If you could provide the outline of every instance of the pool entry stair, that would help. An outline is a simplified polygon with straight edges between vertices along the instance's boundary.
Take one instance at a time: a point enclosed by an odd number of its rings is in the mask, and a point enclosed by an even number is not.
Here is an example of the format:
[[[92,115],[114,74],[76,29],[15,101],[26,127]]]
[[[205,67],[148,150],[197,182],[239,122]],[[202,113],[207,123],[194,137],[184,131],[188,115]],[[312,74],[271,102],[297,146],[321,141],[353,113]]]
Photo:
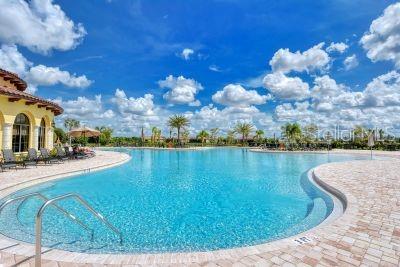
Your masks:
[[[119,241],[122,245],[123,240],[121,232],[114,226],[101,214],[94,209],[87,201],[77,194],[73,193],[70,193],[58,196],[52,198],[48,198],[40,193],[36,192],[34,193],[26,194],[9,199],[0,205],[0,213],[8,205],[18,201],[22,201],[17,209],[17,214],[24,201],[30,198],[39,198],[45,202],[42,204],[35,216],[35,267],[41,267],[42,241],[42,217],[47,207],[51,206],[55,208],[62,214],[77,224],[90,234],[91,240],[92,242],[94,238],[94,230],[92,229],[65,209],[58,205],[57,206],[57,202],[66,199],[73,199],[80,203],[82,207],[88,211],[101,222],[106,226],[119,237]]]

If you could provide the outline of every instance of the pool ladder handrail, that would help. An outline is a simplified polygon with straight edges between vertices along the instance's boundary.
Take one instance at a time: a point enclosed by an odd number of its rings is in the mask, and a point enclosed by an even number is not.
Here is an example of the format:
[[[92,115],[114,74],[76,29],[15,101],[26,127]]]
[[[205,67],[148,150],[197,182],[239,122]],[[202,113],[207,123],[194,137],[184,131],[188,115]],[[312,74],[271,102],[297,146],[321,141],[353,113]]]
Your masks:
[[[23,195],[17,197],[11,198],[7,200],[0,205],[0,214],[4,208],[10,204],[19,200],[23,200],[20,204],[17,209],[17,215],[23,202],[32,197],[37,197],[47,202],[49,199],[42,194],[37,192],[34,192],[36,193],[32,193]],[[84,229],[90,233],[91,241],[93,241],[94,237],[94,230],[90,228],[77,218],[73,215],[58,205],[54,203],[52,205],[63,214],[68,218],[70,219],[79,225]]]
[[[87,226],[78,219],[73,215],[61,207],[56,204],[57,201],[63,200],[68,198],[72,198],[76,200],[84,207],[93,215],[102,222],[119,237],[120,245],[123,242],[122,233],[98,212],[85,200],[79,195],[74,193],[70,193],[49,199],[40,193],[36,192],[8,199],[0,205],[0,213],[8,205],[14,202],[22,199],[24,202],[27,198],[34,197],[38,197],[44,200],[45,202],[40,208],[37,213],[35,219],[35,266],[40,267],[41,265],[42,236],[42,217],[44,212],[48,206],[52,206],[56,208],[63,214],[77,223],[81,226],[86,230],[90,231],[91,235],[91,241],[93,241],[94,231]]]
[[[87,201],[77,194],[73,193],[67,193],[69,194],[62,195],[48,200],[41,206],[36,215],[36,220],[35,218],[36,223],[35,228],[36,235],[35,240],[35,266],[40,267],[41,265],[42,231],[42,216],[47,207],[51,205],[55,204],[55,202],[69,198],[72,198],[76,200],[81,204],[91,213],[102,222],[119,237],[120,245],[123,241],[121,232],[106,219],[105,219],[103,215],[98,212],[92,207],[90,205]]]

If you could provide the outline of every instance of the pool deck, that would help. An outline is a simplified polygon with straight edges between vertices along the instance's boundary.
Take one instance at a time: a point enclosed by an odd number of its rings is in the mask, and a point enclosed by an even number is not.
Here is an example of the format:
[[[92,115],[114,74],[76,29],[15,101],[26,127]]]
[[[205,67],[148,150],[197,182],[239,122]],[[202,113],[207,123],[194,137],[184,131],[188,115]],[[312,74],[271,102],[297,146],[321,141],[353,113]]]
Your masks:
[[[341,192],[346,198],[347,208],[344,214],[332,222],[326,223],[299,235],[281,240],[255,246],[207,252],[123,255],[89,254],[52,250],[43,254],[43,266],[55,266],[59,267],[70,266],[76,267],[113,266],[271,266],[400,266],[400,152],[378,152],[374,154],[387,157],[379,160],[353,161],[320,165],[314,169],[315,177]],[[127,155],[114,152],[99,151],[95,158],[51,166],[0,173],[0,197],[21,188],[40,182],[57,178],[63,175],[66,170],[82,172],[90,168],[103,168],[122,163],[130,159]],[[34,249],[32,245],[19,242],[0,236],[0,265],[7,266],[34,266],[33,259]],[[368,153],[370,151],[351,151],[350,153]],[[333,153],[349,153],[348,151],[336,151]]]

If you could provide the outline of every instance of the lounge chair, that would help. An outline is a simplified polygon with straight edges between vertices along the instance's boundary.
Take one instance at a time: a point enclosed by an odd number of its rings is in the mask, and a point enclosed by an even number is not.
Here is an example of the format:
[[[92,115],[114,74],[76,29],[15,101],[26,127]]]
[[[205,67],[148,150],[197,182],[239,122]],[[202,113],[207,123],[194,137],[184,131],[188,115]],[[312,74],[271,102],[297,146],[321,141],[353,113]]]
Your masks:
[[[73,153],[67,145],[66,147],[65,145],[64,150],[67,157],[68,155],[69,159],[73,159],[75,158]]]
[[[40,148],[40,154],[41,152],[40,160],[45,162],[45,164],[50,163],[50,164],[53,163],[59,163],[59,160],[55,157],[51,156],[48,149],[44,148]]]
[[[87,154],[77,147],[74,147],[73,150],[73,157],[76,159],[85,159],[89,157]]]
[[[4,169],[9,169],[14,168],[16,169],[18,164],[13,153],[11,149],[5,149],[3,150],[2,151],[3,157],[3,161],[4,162],[0,163],[1,170],[4,171]]]
[[[87,148],[85,148],[82,152],[83,154],[90,158],[90,157],[94,157],[96,155],[95,151]]]
[[[37,150],[34,148],[30,148],[29,150],[28,148],[28,153],[27,157],[24,161],[23,163],[25,167],[28,166],[37,166],[39,159],[38,160]]]
[[[65,150],[64,150],[60,147],[56,147],[56,151],[57,151],[56,157],[63,162],[64,161],[69,159],[69,158],[65,152]]]

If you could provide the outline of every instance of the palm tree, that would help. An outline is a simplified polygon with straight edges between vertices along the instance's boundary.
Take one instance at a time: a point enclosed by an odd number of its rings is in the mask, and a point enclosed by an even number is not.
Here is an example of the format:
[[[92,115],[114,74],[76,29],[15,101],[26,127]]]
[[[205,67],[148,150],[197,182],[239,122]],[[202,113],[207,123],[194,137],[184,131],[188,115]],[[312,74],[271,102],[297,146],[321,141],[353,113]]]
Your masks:
[[[142,126],[141,129],[141,138],[142,146],[144,146],[145,138],[144,130],[144,126]]]
[[[190,139],[190,132],[187,130],[185,130],[182,134],[183,143],[185,144],[189,143]]]
[[[310,124],[305,126],[304,126],[303,130],[305,138],[306,138],[308,142],[310,142],[317,139],[318,137],[318,126],[314,124]]]
[[[78,128],[80,126],[80,122],[77,120],[71,118],[67,118],[67,120],[66,118],[64,122],[64,126],[68,131],[68,132],[75,128]],[[69,134],[69,143],[71,146],[71,137]]]
[[[231,130],[227,132],[227,135],[226,140],[228,144],[232,144],[234,142],[235,138],[235,131]]]
[[[302,135],[302,131],[300,125],[297,123],[290,124],[292,123],[288,123],[281,127],[283,136],[287,138],[288,140],[289,141],[294,142],[298,140]]]
[[[244,144],[247,139],[249,135],[252,131],[254,127],[252,124],[248,123],[237,123],[235,127],[235,132],[236,132],[242,135],[242,144]]]
[[[325,135],[325,138],[328,143],[332,141],[333,137],[332,133],[329,131],[327,131]]]
[[[255,134],[255,138],[259,140],[260,139],[264,136],[264,131],[260,129],[258,130],[256,130]]]
[[[152,127],[152,130],[151,141],[154,145],[156,143],[159,130],[157,127]]]
[[[207,131],[203,130],[199,132],[197,136],[197,138],[201,140],[202,144],[203,147],[204,145],[204,144],[207,138],[209,137],[209,133]]]
[[[109,144],[111,140],[113,131],[113,129],[109,127],[103,126],[99,127],[95,127],[96,130],[100,131],[99,142],[103,145]]]
[[[211,129],[210,130],[210,135],[211,133],[210,139],[211,139],[214,144],[217,138],[217,135],[219,131],[219,128],[213,128]]]
[[[156,141],[159,142],[160,141],[162,132],[161,129],[157,129],[156,135],[155,138],[156,136]]]
[[[254,140],[255,138],[257,142],[260,142],[262,139],[264,135],[264,131],[260,129],[258,130],[256,130]]]
[[[360,140],[364,139],[365,135],[365,129],[361,126],[356,126],[354,130],[353,129],[354,138]]]
[[[379,135],[379,139],[382,140],[384,139],[384,135],[385,133],[383,129],[379,129],[378,133]]]
[[[181,115],[174,115],[170,117],[168,121],[168,126],[172,128],[176,128],[177,129],[177,133],[178,143],[180,143],[180,133],[181,129],[190,125],[190,123],[188,119],[185,116]]]
[[[70,131],[74,128],[76,128],[80,126],[80,122],[77,120],[70,118],[66,118],[68,119],[65,119],[64,123],[64,127],[69,131]]]

